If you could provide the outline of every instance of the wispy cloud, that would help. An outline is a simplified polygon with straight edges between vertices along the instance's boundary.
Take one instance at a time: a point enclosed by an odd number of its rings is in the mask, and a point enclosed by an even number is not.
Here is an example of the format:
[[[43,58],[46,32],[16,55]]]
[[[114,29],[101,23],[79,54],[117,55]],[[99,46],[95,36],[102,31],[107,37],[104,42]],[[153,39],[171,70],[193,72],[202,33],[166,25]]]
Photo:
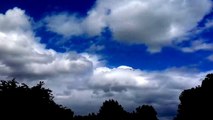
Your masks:
[[[206,51],[213,51],[213,44],[211,43],[205,43],[204,40],[195,40],[191,42],[190,46],[186,47],[179,48],[184,52],[194,52],[203,50]]]
[[[213,61],[213,55],[211,55],[207,57],[208,60]]]

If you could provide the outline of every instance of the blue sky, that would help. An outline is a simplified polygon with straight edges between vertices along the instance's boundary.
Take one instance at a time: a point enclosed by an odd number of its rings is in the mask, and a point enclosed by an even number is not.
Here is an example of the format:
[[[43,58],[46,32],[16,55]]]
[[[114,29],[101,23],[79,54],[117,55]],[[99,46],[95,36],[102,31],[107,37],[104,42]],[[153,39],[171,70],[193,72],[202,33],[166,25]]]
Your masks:
[[[78,114],[86,114],[91,111],[96,112],[101,103],[105,100],[112,98],[116,99],[128,110],[133,110],[135,106],[143,104],[151,104],[158,110],[160,119],[167,119],[174,116],[177,108],[178,101],[178,97],[182,90],[198,85],[205,75],[213,71],[213,48],[212,35],[213,27],[212,0],[181,0],[177,1],[173,0],[89,0],[43,0],[41,3],[36,0],[16,0],[14,1],[2,0],[0,2],[0,78],[7,79],[14,77],[18,80],[33,84],[41,80],[45,81],[47,86],[51,88],[56,97],[55,100],[60,103],[70,107]]]

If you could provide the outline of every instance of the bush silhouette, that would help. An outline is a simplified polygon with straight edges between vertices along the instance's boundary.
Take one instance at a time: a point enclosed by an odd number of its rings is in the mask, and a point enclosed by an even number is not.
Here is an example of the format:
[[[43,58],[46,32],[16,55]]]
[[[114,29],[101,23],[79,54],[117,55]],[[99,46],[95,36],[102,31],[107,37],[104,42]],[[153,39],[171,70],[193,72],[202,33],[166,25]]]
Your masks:
[[[178,111],[177,116],[173,119],[176,120],[212,120],[213,118],[212,114],[213,98],[213,74],[208,74],[204,80],[203,79],[202,85],[197,87],[186,90],[184,90],[181,94],[179,98],[180,99],[180,103],[178,107]]]
[[[100,120],[122,120],[126,119],[126,112],[123,108],[117,101],[113,100],[107,100],[109,101],[105,101],[101,107],[99,111],[99,112],[98,116]]]
[[[42,82],[41,82],[35,86],[31,87],[32,88],[29,87],[25,84],[21,84],[15,81],[16,80],[12,80],[10,81],[1,81],[0,84],[0,114],[1,118],[12,119],[30,119],[29,116],[33,118],[33,119],[50,118],[56,118],[66,120],[70,119],[69,120],[73,119],[73,113],[71,110],[64,107],[60,105],[57,105],[53,100],[53,96],[50,90],[43,87],[44,83]]]
[[[149,105],[142,105],[144,106],[140,106],[136,108],[135,116],[135,120],[158,120],[157,115],[157,113],[153,107]]]

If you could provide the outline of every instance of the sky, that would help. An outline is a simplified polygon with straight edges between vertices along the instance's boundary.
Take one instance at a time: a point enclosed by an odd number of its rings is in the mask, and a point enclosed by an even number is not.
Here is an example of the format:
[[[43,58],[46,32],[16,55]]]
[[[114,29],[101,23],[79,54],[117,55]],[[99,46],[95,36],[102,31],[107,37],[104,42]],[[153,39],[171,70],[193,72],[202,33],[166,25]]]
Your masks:
[[[0,79],[9,79],[16,78],[19,82],[24,82],[30,85],[34,85],[40,81],[44,81],[47,87],[53,91],[55,101],[72,109],[76,114],[85,115],[91,112],[97,112],[103,101],[110,99],[116,99],[127,111],[131,111],[140,105],[146,104],[153,105],[157,112],[160,120],[170,120],[175,116],[179,102],[178,98],[181,92],[186,89],[199,85],[206,75],[213,72],[213,17],[212,0],[44,0],[40,1],[36,0],[0,0]]]

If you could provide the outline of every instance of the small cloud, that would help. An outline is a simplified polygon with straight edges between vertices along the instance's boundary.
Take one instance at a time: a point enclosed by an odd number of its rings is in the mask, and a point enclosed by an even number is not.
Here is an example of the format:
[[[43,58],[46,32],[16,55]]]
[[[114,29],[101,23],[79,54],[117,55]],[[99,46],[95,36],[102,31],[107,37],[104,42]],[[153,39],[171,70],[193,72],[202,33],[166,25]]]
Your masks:
[[[129,70],[133,70],[133,68],[129,66],[121,65],[123,66],[119,66],[118,69]]]
[[[208,20],[205,25],[205,29],[208,29],[213,27],[213,20]]]
[[[96,52],[101,51],[105,49],[105,46],[103,45],[97,45],[93,44],[87,49],[86,50],[86,51],[91,52]]]
[[[207,57],[208,60],[213,61],[213,55],[211,55]]]
[[[48,31],[54,32],[65,37],[79,36],[80,35],[84,34],[83,26],[80,24],[83,22],[74,15],[70,15],[65,13],[62,13],[60,14],[55,15],[51,16],[47,16],[44,20],[45,25],[46,23],[46,27]]]

